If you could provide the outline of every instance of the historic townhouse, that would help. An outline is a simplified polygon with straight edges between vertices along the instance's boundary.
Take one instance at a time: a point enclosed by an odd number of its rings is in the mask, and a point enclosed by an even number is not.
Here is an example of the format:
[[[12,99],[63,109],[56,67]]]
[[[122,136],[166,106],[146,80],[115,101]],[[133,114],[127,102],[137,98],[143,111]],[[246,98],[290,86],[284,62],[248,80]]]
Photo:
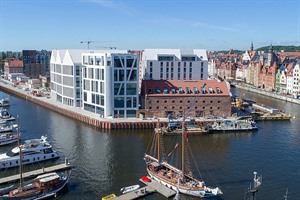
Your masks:
[[[298,98],[300,95],[300,70],[299,63],[297,63],[294,68],[293,71],[293,91],[292,93],[295,98]]]

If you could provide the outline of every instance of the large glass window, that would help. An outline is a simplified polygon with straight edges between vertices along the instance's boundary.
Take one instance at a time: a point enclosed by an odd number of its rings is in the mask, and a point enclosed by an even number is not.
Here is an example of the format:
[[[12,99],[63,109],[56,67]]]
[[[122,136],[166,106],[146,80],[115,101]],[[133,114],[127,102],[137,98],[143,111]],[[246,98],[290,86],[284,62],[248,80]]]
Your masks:
[[[136,95],[137,94],[136,83],[128,83],[126,84],[127,92],[126,90],[126,95]]]
[[[126,62],[127,69],[128,68],[134,67],[131,65],[133,65],[134,59],[127,59]]]
[[[124,102],[125,104],[124,99],[123,97],[115,97],[114,100],[114,107],[117,108],[124,108]]]

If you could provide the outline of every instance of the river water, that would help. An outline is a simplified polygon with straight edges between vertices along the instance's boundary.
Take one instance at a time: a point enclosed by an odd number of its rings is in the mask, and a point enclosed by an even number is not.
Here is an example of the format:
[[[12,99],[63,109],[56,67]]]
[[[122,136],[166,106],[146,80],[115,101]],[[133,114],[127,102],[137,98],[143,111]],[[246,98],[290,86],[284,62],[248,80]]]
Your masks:
[[[25,170],[41,167],[63,162],[66,157],[74,167],[68,187],[64,191],[57,199],[67,200],[84,199],[100,199],[107,194],[114,193],[118,194],[121,187],[127,186],[139,183],[138,179],[146,173],[143,156],[149,144],[153,130],[100,130],[93,127],[51,111],[20,98],[0,92],[0,98],[9,97],[11,104],[9,111],[14,116],[19,116],[22,133],[22,139],[38,138],[42,135],[46,135],[56,151],[60,152],[63,156],[58,160],[26,167]],[[199,166],[195,171],[199,170],[207,185],[219,186],[225,194],[220,198],[214,199],[239,200],[244,199],[245,192],[252,181],[254,170],[264,178],[256,199],[267,200],[281,200],[288,187],[290,200],[300,200],[299,185],[300,187],[300,105],[286,102],[251,93],[245,92],[246,98],[283,110],[293,115],[295,119],[288,121],[258,122],[259,131],[252,133],[228,133],[194,136],[189,138],[194,147],[193,151],[194,155],[193,159]],[[0,171],[2,177],[16,173],[17,169]],[[144,198],[150,200],[166,198],[158,194],[152,194]],[[0,147],[0,153],[10,150],[13,146]],[[192,197],[180,196],[180,199],[196,199]],[[239,91],[231,91],[238,95]],[[166,140],[174,140],[169,136]]]

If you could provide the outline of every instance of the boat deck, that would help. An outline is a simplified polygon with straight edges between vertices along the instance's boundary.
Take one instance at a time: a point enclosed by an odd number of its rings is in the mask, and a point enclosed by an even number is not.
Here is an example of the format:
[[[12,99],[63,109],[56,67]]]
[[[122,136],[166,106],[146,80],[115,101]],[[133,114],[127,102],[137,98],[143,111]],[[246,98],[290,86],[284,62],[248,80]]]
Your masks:
[[[152,193],[155,192],[159,192],[159,193],[167,198],[169,198],[175,195],[176,193],[177,192],[163,185],[157,181],[152,179],[151,178],[151,182],[146,182],[141,179],[139,180],[143,183],[147,185],[146,186],[134,191],[123,194],[112,199],[115,200],[130,200],[137,199]]]
[[[49,167],[36,170],[23,173],[23,178],[28,178],[40,175],[45,173],[54,172],[56,171],[68,169],[72,167],[72,165],[66,162],[65,163],[56,165]],[[8,183],[13,182],[20,179],[20,175],[19,174],[15,174],[17,175],[14,175],[6,177],[0,179],[0,184]]]

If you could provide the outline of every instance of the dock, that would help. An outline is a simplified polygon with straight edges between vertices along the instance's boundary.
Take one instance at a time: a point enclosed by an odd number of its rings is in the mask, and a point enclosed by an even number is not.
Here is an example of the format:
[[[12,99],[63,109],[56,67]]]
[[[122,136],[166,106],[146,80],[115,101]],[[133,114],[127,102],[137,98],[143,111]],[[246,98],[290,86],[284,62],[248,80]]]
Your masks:
[[[27,178],[34,177],[45,173],[56,172],[54,171],[64,170],[68,169],[72,167],[72,165],[66,162],[65,163],[56,165],[49,167],[43,168],[36,170],[23,173],[23,178]],[[0,179],[0,184],[8,183],[16,181],[20,179],[20,174],[15,174],[17,175],[14,175],[6,177]]]
[[[113,200],[131,200],[140,198],[152,193],[157,192],[164,196],[164,197],[169,198],[173,196],[175,196],[176,193],[177,192],[163,185],[157,181],[153,179],[151,179],[151,182],[146,182],[141,179],[139,180],[146,185],[146,186],[134,191],[123,194],[119,196],[113,198]]]

